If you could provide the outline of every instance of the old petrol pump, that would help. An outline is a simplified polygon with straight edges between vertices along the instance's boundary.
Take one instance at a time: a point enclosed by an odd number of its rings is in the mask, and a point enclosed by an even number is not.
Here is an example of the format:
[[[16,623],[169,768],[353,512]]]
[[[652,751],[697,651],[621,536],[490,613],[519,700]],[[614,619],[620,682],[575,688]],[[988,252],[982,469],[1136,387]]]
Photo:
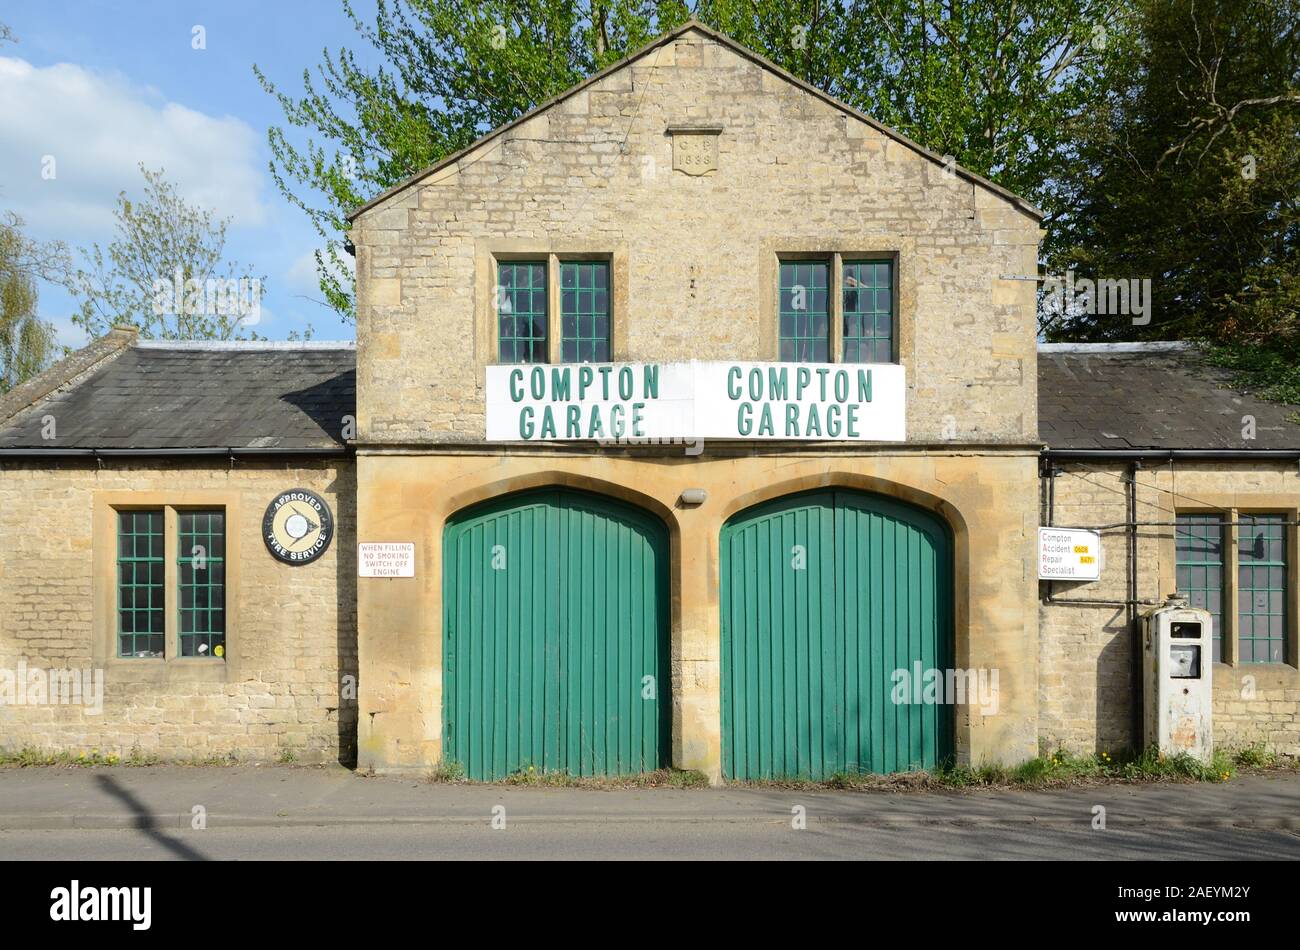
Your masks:
[[[1185,597],[1173,593],[1164,604],[1143,615],[1145,724],[1144,737],[1146,746],[1171,755],[1187,753],[1207,762],[1212,752],[1212,667],[1212,617],[1207,611],[1190,607]]]

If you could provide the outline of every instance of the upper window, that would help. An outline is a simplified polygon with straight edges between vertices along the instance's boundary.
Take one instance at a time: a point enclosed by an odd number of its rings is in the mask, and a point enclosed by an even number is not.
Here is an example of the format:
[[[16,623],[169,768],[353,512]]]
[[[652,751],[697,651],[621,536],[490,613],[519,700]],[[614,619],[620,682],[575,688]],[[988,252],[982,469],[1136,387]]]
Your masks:
[[[784,259],[779,262],[778,352],[780,361],[800,362],[889,363],[896,358],[896,325],[893,260],[851,256],[834,253],[823,259]]]
[[[780,265],[780,302],[779,325],[780,360],[787,362],[829,362],[831,352],[829,301],[829,264],[822,261],[782,261]]]
[[[610,357],[609,264],[603,261],[561,261],[561,362],[608,362]]]
[[[893,308],[892,263],[888,261],[845,261],[843,265],[843,362],[889,362],[893,360],[893,337],[894,329]]]
[[[548,338],[547,265],[545,261],[509,262],[498,263],[498,293],[499,361],[503,363],[535,363],[548,361]]]

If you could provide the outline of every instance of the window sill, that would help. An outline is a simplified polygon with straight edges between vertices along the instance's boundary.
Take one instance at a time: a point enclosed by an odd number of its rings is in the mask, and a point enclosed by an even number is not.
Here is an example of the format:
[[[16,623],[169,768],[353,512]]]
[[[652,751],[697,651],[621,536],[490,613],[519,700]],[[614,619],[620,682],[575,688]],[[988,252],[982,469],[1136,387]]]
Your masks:
[[[126,683],[225,682],[229,679],[229,665],[225,659],[213,658],[123,658],[118,657],[108,660],[106,670],[117,681]]]
[[[1224,686],[1224,690],[1239,688],[1241,679],[1247,676],[1253,677],[1256,689],[1300,688],[1300,669],[1288,663],[1242,663],[1228,664],[1221,662],[1214,662],[1214,685],[1217,692],[1221,683],[1232,682],[1232,687]]]

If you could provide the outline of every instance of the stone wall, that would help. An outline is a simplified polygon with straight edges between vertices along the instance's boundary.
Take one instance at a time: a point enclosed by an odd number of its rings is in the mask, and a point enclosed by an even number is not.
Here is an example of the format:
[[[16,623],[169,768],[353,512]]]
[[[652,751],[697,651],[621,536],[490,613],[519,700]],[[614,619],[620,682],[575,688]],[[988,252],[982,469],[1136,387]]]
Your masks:
[[[223,460],[166,462],[74,461],[41,464],[0,460],[0,668],[104,670],[104,706],[98,716],[73,705],[0,705],[0,748],[129,754],[133,748],[170,760],[234,754],[242,760],[352,761],[355,753],[355,701],[340,698],[342,677],[356,675],[355,600],[355,474],[352,460],[229,463]],[[114,503],[224,504],[228,513],[227,542],[232,551],[227,590],[229,652],[225,661],[118,659],[113,648],[114,547],[108,498]],[[273,559],[260,538],[264,509],[280,490],[306,486],[326,498],[337,518],[336,536],[328,552],[310,565],[292,567]]]
[[[1037,439],[1034,282],[1005,278],[1035,274],[1039,223],[1018,204],[885,134],[702,32],[691,30],[492,139],[436,173],[393,194],[356,218],[350,235],[357,246],[359,442],[472,442],[484,438],[484,366],[496,361],[494,292],[496,255],[607,254],[613,259],[613,352],[615,360],[776,359],[778,334],[772,317],[778,254],[835,252],[897,255],[899,348],[908,376],[908,440],[917,442],[1022,443]],[[670,126],[719,125],[717,170],[696,176],[674,170]]]
[[[1101,531],[1105,556],[1101,581],[1088,583],[1040,582],[1040,736],[1042,745],[1081,753],[1119,749],[1133,743],[1132,644],[1122,601],[1126,598],[1126,547],[1123,527]],[[1300,477],[1293,462],[1213,463],[1176,461],[1172,464],[1147,464],[1137,472],[1137,521],[1171,522],[1178,511],[1213,506],[1289,511],[1292,519],[1300,502]],[[1292,584],[1288,604],[1293,616],[1289,664],[1214,664],[1215,742],[1229,749],[1261,743],[1276,751],[1300,755],[1300,673],[1295,664],[1295,614],[1300,598],[1295,582],[1296,539],[1292,528],[1290,546]],[[1056,481],[1055,525],[1089,527],[1125,522],[1126,465],[1062,462]],[[1141,612],[1162,601],[1176,586],[1172,526],[1146,525],[1138,528],[1138,596]],[[1111,601],[1104,604],[1079,603],[1085,600]]]
[[[799,452],[765,453],[713,448],[699,456],[643,451],[611,452],[594,457],[556,451],[435,453],[362,451],[358,456],[360,532],[365,541],[415,542],[415,577],[360,579],[358,592],[361,695],[359,765],[379,771],[424,772],[442,760],[443,535],[448,517],[470,505],[514,491],[560,485],[615,496],[663,519],[673,543],[670,567],[673,765],[719,777],[721,769],[720,531],[728,518],[749,506],[789,493],[832,486],[882,493],[933,511],[953,528],[956,655],[958,667],[999,671],[999,708],[986,714],[975,704],[956,709],[956,752],[963,762],[1018,762],[1036,753],[1038,711],[1033,533],[1037,513],[1032,488],[1037,455],[1024,450],[964,456],[901,450],[865,457],[853,452],[811,448]],[[678,502],[684,488],[704,488],[708,499],[698,506]]]

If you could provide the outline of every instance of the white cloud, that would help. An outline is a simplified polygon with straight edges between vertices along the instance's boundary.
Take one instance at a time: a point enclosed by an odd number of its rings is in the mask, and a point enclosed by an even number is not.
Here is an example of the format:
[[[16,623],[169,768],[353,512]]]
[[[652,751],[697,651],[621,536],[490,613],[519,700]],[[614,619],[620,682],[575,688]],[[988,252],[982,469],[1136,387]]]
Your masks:
[[[318,300],[321,296],[314,248],[303,253],[296,258],[286,272],[285,279],[287,287],[295,293],[308,296]],[[355,272],[355,261],[351,256],[340,250],[340,254],[347,276],[351,277]],[[344,272],[341,268],[338,272],[341,279],[344,275]],[[328,266],[330,261],[327,255],[325,259]]]
[[[157,89],[135,85],[118,74],[99,74],[67,62],[39,68],[21,59],[0,56],[0,207],[21,213],[33,235],[63,238],[75,244],[104,239],[112,228],[111,212],[119,191],[137,194],[143,185],[137,164],[163,169],[185,198],[232,220],[232,227],[258,227],[268,213],[260,195],[266,178],[257,155],[258,136],[248,124],[231,116],[216,118],[167,100]],[[42,179],[42,161],[47,154],[56,160],[56,178]]]

